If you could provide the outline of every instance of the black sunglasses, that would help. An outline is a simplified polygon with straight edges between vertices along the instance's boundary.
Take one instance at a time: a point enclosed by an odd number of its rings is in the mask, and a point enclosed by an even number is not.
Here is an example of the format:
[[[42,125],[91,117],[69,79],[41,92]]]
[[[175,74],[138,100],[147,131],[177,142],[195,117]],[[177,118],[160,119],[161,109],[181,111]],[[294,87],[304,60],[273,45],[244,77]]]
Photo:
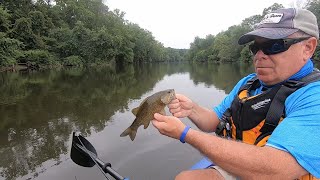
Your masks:
[[[279,39],[271,40],[261,43],[263,44],[253,43],[249,45],[249,49],[254,56],[259,50],[262,50],[263,53],[267,55],[272,55],[286,51],[290,48],[290,46],[297,43],[305,40],[311,38],[309,37],[304,37],[300,38],[295,38]]]

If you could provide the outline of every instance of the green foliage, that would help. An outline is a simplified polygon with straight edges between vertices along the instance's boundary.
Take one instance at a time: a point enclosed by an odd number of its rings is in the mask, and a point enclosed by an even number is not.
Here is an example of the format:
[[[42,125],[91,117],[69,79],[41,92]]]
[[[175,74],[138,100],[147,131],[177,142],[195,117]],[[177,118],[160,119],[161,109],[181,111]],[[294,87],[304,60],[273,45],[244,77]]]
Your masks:
[[[42,12],[38,11],[31,11],[28,16],[31,19],[32,23],[32,29],[33,33],[39,36],[47,36],[49,32],[50,28],[54,27],[51,21],[52,20],[47,17],[45,17],[45,16]]]
[[[81,67],[83,65],[83,61],[81,57],[79,56],[70,56],[65,58],[64,57],[63,64],[63,65],[68,66],[77,66]]]
[[[243,26],[247,26],[249,29],[250,30],[254,28],[261,20],[263,17],[264,16],[258,15],[255,15],[251,16],[247,18],[244,19],[241,24]]]
[[[22,47],[22,43],[19,41],[15,39],[12,39],[6,36],[6,34],[0,32],[0,66],[10,66],[16,64],[16,58],[20,56],[21,54],[20,48]]]
[[[191,42],[191,46],[190,49],[188,53],[188,59],[194,61],[206,61],[211,60],[209,61],[217,60],[217,53],[214,48],[213,45],[214,47],[215,36],[211,35],[207,35],[205,39],[202,39],[198,37],[197,36],[192,44]]]
[[[112,11],[100,0],[2,0],[0,7],[0,32],[6,33],[1,40],[1,44],[6,44],[0,51],[7,51],[1,54],[1,62],[0,66],[9,65],[19,62],[24,58],[33,63],[39,63],[41,66],[54,64],[58,63],[70,66],[82,64],[105,64],[113,62],[120,64],[140,62],[173,61],[183,61],[187,60],[194,61],[235,61],[239,59],[246,61],[250,60],[247,49],[237,44],[239,37],[243,34],[251,30],[262,18],[266,13],[284,6],[276,3],[269,7],[264,9],[261,15],[254,15],[243,20],[241,24],[229,27],[226,31],[221,32],[216,35],[208,35],[204,38],[196,37],[190,45],[189,51],[170,48],[166,48],[153,37],[152,33],[124,19],[125,13],[117,9]],[[318,17],[320,16],[320,5],[319,0],[310,0],[306,7]],[[317,59],[319,49],[317,49],[315,56]]]
[[[3,8],[4,7],[0,5],[0,32],[7,32],[9,30],[10,24],[10,14]]]
[[[62,58],[64,58],[73,55],[72,52],[73,47],[71,43],[72,35],[72,31],[68,28],[57,28],[49,32],[49,38],[47,43],[50,44],[50,48],[52,52],[57,54]]]
[[[63,65],[93,64],[101,64],[115,62],[121,64],[138,62],[139,61],[167,61],[171,60],[178,61],[182,60],[179,50],[173,50],[167,51],[162,44],[155,40],[150,32],[141,28],[137,25],[133,25],[124,19],[125,13],[117,9],[113,11],[109,11],[108,5],[103,4],[103,0],[33,0],[4,0],[0,7],[0,30],[8,33],[8,38],[22,42],[22,50],[26,51],[23,56],[19,55],[19,61],[28,61],[35,64],[50,65],[52,60]],[[15,62],[13,57],[7,56],[11,63]],[[49,57],[47,61],[42,58]]]
[[[114,40],[114,36],[111,35],[106,28],[102,28],[97,32],[93,34],[93,36],[90,41],[92,51],[91,51],[95,57],[96,58],[100,60],[105,60],[107,61],[112,59],[115,57],[116,53],[115,49],[112,47],[115,47]]]
[[[269,7],[264,9],[262,13],[262,17],[263,17],[267,14],[275,10],[282,8],[283,8],[285,7],[281,4],[275,3]]]
[[[313,59],[317,61],[320,61],[320,46],[317,46],[316,50],[314,54]]]
[[[231,44],[229,44],[231,40],[229,36],[225,33],[221,33],[217,35],[215,40],[214,47],[218,52],[218,57],[222,62],[225,61],[232,61],[232,48],[235,48],[229,45]]]
[[[7,9],[10,14],[12,14],[12,22],[13,24],[15,20],[25,17],[27,17],[28,13],[33,10],[34,7],[33,0],[1,0],[2,5]]]
[[[40,49],[44,47],[44,44],[40,36],[35,35],[32,30],[32,23],[30,18],[23,18],[25,17],[18,19],[14,25],[12,30],[10,32],[10,37],[18,40],[24,43],[25,47],[25,50],[36,49]]]
[[[29,51],[25,51],[22,57],[19,58],[19,61],[22,62],[31,63],[33,65],[39,65],[43,66],[47,65],[51,65],[53,60],[52,57],[48,51],[42,50],[27,50]]]
[[[242,47],[237,44],[239,37],[250,29],[248,25],[240,25],[238,26],[232,26],[228,28],[228,30],[220,33],[215,36],[209,35],[204,39],[196,37],[194,41],[191,45],[188,55],[188,59],[194,61],[236,61],[240,55]]]
[[[309,2],[307,6],[307,9],[314,13],[317,18],[318,26],[319,29],[320,27],[320,0],[313,0],[309,1]]]
[[[249,46],[245,46],[242,50],[240,54],[240,60],[243,62],[251,62],[252,60],[252,55],[248,47]]]
[[[184,55],[186,54],[186,50],[185,53],[183,50],[177,51],[176,50],[176,49],[171,48],[167,48],[167,51],[168,57],[165,57],[169,59],[166,61],[182,62],[184,59]]]
[[[238,46],[238,39],[244,34],[252,30],[262,19],[266,14],[272,11],[283,7],[284,6],[275,2],[273,5],[263,10],[262,15],[254,15],[247,18],[243,20],[241,24],[229,27],[228,30],[220,32],[216,36],[210,35],[203,39],[196,37],[192,43],[190,44],[190,48],[187,54],[188,60],[195,61],[217,61],[221,62],[228,61],[235,61],[239,60],[243,62],[248,62],[252,61],[252,57],[247,46]],[[306,7],[316,15],[318,20],[318,25],[320,22],[320,0],[311,0]],[[320,59],[320,48],[317,47],[314,57],[315,61]]]
[[[68,42],[70,45],[71,49],[71,54],[74,55],[78,55],[86,59],[89,59],[91,54],[88,52],[90,45],[90,43],[88,43],[91,38],[91,30],[86,28],[82,22],[80,21],[78,22],[77,22],[75,26],[72,30],[72,35],[70,41]]]

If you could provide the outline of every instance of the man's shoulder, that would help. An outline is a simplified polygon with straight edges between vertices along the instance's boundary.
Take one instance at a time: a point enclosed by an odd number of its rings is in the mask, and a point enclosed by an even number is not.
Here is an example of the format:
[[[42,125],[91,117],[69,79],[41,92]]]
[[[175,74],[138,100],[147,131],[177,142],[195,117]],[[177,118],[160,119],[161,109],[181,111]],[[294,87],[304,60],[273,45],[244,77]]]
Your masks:
[[[292,102],[300,102],[304,104],[306,102],[312,101],[313,103],[311,104],[320,104],[315,102],[320,102],[320,81],[316,81],[309,84],[300,88],[294,92],[288,97],[286,101],[287,103]],[[307,104],[309,104],[308,102]]]
[[[311,83],[310,83],[305,86],[304,86],[297,90],[297,92],[310,94],[311,93],[318,93],[316,94],[320,96],[320,81],[316,81]]]

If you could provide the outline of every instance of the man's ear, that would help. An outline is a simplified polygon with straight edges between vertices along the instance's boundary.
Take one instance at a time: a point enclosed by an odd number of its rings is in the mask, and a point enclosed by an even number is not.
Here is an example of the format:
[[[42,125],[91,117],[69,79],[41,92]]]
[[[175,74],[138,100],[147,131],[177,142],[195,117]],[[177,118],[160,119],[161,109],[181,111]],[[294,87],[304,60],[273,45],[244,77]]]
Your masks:
[[[318,42],[318,40],[314,37],[312,37],[308,39],[305,42],[304,55],[304,59],[307,60],[312,57],[316,49]]]

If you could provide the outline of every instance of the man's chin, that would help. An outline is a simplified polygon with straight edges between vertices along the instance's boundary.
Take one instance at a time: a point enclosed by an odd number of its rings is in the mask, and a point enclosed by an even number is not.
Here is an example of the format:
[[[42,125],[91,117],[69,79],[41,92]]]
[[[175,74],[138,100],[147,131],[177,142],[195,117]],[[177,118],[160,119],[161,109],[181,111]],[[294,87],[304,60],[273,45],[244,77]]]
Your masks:
[[[272,77],[265,75],[263,75],[257,74],[259,80],[266,84],[267,85],[272,85],[274,80]]]

